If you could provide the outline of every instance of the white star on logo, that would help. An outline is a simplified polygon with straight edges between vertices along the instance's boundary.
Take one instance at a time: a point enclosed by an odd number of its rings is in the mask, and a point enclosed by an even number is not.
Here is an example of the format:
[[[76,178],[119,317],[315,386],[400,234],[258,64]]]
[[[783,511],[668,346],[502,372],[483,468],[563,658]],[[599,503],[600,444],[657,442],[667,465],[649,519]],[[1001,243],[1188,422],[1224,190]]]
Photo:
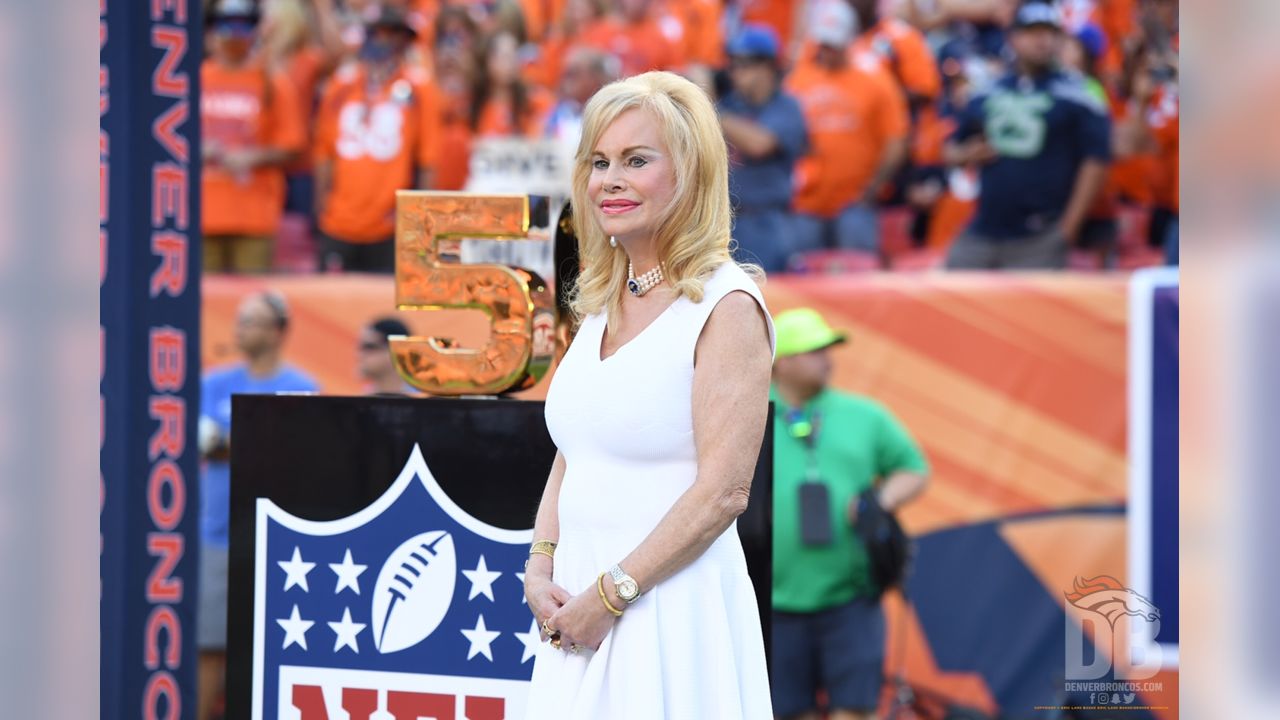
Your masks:
[[[520,641],[524,646],[524,650],[521,662],[523,664],[533,657],[541,641],[539,629],[536,619],[532,619],[529,633],[513,633]]]
[[[518,579],[521,584],[522,588],[521,601],[522,604],[527,604],[527,598],[523,592],[524,579],[526,574],[522,572],[520,573],[515,573],[515,577]]]
[[[348,547],[342,563],[329,563],[329,567],[337,574],[338,578],[334,594],[340,593],[344,588],[349,588],[359,596],[360,590],[358,582],[359,575],[366,570],[368,566],[353,563],[351,551]]]
[[[342,647],[349,647],[358,654],[357,634],[365,628],[366,624],[352,622],[349,606],[344,609],[344,614],[341,622],[331,622],[327,623],[336,634],[334,653],[338,652]]]
[[[315,621],[303,620],[300,616],[298,606],[294,604],[290,617],[285,619],[277,619],[277,623],[285,630],[286,634],[282,649],[286,649],[292,644],[297,643],[303,650],[307,650],[306,638],[305,633],[313,625]]]
[[[483,594],[491,601],[495,600],[492,588],[493,582],[503,573],[488,570],[484,556],[481,554],[477,567],[472,570],[462,570],[463,575],[472,583],[469,595],[469,600]]]
[[[470,660],[478,654],[482,654],[492,662],[493,658],[490,645],[501,633],[497,631],[490,631],[486,628],[482,614],[480,615],[475,628],[470,630],[462,628],[461,632],[470,643],[467,659]]]
[[[316,565],[312,562],[303,562],[299,548],[295,547],[290,561],[278,561],[278,565],[287,573],[284,589],[286,592],[295,585],[301,587],[304,592],[309,592],[307,580],[307,575]]]

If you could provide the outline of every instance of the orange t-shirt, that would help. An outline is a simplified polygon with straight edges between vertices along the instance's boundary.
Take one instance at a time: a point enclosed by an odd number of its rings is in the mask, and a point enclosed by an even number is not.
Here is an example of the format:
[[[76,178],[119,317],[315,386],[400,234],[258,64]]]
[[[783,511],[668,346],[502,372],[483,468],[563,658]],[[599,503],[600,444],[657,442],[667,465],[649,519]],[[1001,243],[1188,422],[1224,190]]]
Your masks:
[[[855,39],[850,48],[851,61],[855,61],[859,55],[864,55],[875,59],[907,92],[932,100],[937,98],[941,91],[941,77],[934,54],[924,37],[917,29],[896,18],[883,18],[869,31],[861,34]]]
[[[786,80],[786,88],[801,104],[809,134],[810,152],[797,163],[795,205],[797,211],[831,218],[849,204],[860,199],[878,168],[886,143],[906,138],[909,121],[905,100],[894,81],[874,65],[862,64],[832,71],[807,61],[799,64]]]
[[[1155,199],[1156,205],[1179,213],[1179,125],[1180,105],[1177,87],[1171,83],[1161,87],[1152,99],[1148,112],[1147,121],[1157,146],[1156,157],[1157,172],[1155,186]]]
[[[621,76],[625,77],[653,70],[674,69],[684,64],[678,47],[670,41],[656,20],[650,19],[637,24],[625,24],[613,18],[594,25],[584,31],[581,37],[581,44],[608,52],[618,57],[621,64]]]
[[[200,104],[202,141],[206,146],[233,149],[252,147],[271,147],[289,151],[302,151],[305,147],[305,130],[294,87],[282,74],[271,74],[256,63],[238,69],[229,69],[212,60],[205,60],[201,68],[201,100]],[[205,162],[202,171],[202,228],[205,235],[274,235],[278,228],[285,197],[285,175],[281,167],[259,167],[241,175],[232,173],[215,162]]]
[[[374,96],[367,96],[364,70],[351,66],[336,74],[324,93],[317,122],[315,153],[316,163],[332,162],[332,185],[318,220],[322,231],[339,239],[360,243],[376,242],[394,235],[395,191],[416,187],[415,171],[436,166],[441,134],[441,111],[437,88],[420,68],[404,68]]]
[[[873,61],[905,92],[934,102],[941,93],[941,77],[934,54],[921,33],[909,24],[895,18],[887,17],[881,19],[871,30],[858,36],[850,46],[850,63]],[[942,164],[942,148],[946,135],[935,108],[931,105],[925,107],[918,113],[910,155],[912,162],[922,166]]]

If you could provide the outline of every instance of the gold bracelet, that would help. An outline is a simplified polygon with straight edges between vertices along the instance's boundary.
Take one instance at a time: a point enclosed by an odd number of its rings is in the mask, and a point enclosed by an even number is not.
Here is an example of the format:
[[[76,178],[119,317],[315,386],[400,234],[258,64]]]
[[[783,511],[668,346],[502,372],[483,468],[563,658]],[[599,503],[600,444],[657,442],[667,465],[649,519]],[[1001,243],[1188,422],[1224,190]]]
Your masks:
[[[545,540],[541,540],[533,543],[530,551],[530,555],[537,554],[542,554],[554,558],[554,552],[557,545],[555,542]]]
[[[603,579],[605,574],[601,573],[598,578],[597,585],[600,598],[610,613],[617,617],[621,617],[623,614],[623,610],[618,609],[613,606],[608,599],[604,589]]]

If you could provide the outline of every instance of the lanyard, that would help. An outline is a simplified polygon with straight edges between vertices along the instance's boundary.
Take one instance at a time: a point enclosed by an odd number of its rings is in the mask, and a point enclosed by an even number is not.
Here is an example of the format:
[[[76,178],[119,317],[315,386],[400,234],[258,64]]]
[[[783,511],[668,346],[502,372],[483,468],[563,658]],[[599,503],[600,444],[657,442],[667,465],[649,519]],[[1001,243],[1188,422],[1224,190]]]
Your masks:
[[[785,417],[789,434],[794,438],[801,440],[806,449],[806,467],[805,482],[812,483],[821,483],[818,465],[818,460],[816,448],[821,422],[820,414],[816,412],[807,413],[802,409],[788,411]]]

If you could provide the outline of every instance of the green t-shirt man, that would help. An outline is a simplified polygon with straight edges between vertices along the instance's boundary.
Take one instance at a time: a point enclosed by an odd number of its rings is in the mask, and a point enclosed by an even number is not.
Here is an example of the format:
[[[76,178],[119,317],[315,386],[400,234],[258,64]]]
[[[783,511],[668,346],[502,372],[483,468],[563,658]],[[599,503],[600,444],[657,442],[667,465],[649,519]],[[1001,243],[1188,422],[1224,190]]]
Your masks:
[[[774,387],[770,398],[775,402],[773,572],[772,598],[774,610],[789,612],[813,612],[841,605],[855,598],[875,595],[877,589],[870,577],[867,553],[848,521],[848,506],[858,495],[879,480],[900,471],[928,474],[928,463],[910,434],[885,407],[870,399],[826,388],[801,408],[789,408]],[[824,546],[806,546],[801,539],[799,490],[809,473],[807,441],[794,436],[789,419],[810,422],[814,429],[814,444],[819,480],[828,487],[834,541]]]

